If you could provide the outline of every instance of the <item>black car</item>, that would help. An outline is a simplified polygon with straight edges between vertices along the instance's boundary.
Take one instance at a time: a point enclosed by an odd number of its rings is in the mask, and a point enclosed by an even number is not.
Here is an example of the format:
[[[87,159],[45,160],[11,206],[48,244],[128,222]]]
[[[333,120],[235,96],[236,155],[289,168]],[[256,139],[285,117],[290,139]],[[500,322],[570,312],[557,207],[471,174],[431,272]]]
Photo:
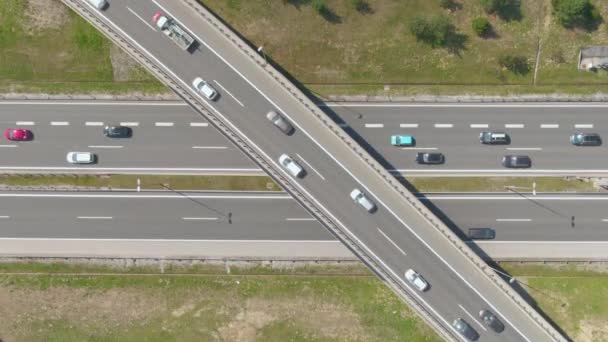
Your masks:
[[[488,310],[482,310],[479,312],[479,316],[483,323],[495,332],[498,333],[502,332],[505,328],[504,324],[491,312]]]
[[[416,161],[420,164],[442,164],[445,162],[445,158],[443,154],[441,153],[430,153],[418,152],[416,156]]]
[[[495,233],[494,229],[490,228],[470,228],[469,231],[469,238],[472,239],[494,239],[495,237]]]
[[[130,127],[120,126],[105,126],[103,131],[105,136],[112,138],[128,138],[132,136],[132,130]]]
[[[530,157],[525,155],[507,155],[503,157],[502,162],[503,166],[509,168],[530,168],[532,163]]]
[[[452,324],[453,327],[464,337],[468,340],[471,341],[476,341],[479,339],[479,335],[464,319],[460,318],[454,320]]]

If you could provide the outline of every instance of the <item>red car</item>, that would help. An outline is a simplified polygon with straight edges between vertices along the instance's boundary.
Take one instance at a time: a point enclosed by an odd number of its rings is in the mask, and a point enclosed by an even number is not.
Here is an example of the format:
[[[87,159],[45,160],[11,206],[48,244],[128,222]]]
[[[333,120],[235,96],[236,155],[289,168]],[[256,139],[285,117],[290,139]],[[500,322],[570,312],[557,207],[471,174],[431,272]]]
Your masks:
[[[4,134],[6,139],[12,141],[26,141],[31,139],[32,138],[32,134],[30,130],[18,128],[10,128],[5,130]]]

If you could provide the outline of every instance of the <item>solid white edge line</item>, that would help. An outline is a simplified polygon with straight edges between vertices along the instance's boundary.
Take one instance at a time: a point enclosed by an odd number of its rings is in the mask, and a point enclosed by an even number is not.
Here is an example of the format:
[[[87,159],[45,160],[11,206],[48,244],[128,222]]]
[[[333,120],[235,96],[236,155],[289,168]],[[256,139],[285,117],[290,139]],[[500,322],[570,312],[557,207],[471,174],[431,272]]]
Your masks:
[[[341,241],[337,240],[250,240],[239,240],[229,239],[225,240],[219,239],[136,239],[114,238],[102,238],[98,239],[86,238],[24,238],[0,237],[0,241],[4,240],[9,241],[90,241],[101,242],[106,241],[129,242],[166,242],[170,243],[175,242],[185,243],[192,242],[211,242],[252,243],[258,242],[265,243],[329,243],[339,245],[343,245]]]
[[[237,103],[243,107],[244,107],[244,104],[229,91],[219,82],[217,80],[213,80],[219,87],[234,99]]]
[[[345,103],[329,102],[327,103],[319,103],[318,107],[407,107],[420,108],[429,107],[433,108],[438,107],[450,107],[473,108],[608,108],[608,104],[594,103],[570,104],[555,102],[548,102],[545,104],[513,104],[505,103],[501,104],[491,103],[484,104],[476,103],[461,103],[453,102],[441,104],[437,103],[355,103]]]
[[[226,149],[229,147],[225,146],[192,146],[193,149]]]
[[[139,19],[147,26],[152,30],[156,32],[156,29],[140,16],[130,8],[127,6],[125,6],[129,11]]]
[[[216,217],[182,217],[183,220],[218,220],[218,218]]]
[[[321,179],[325,181],[326,179],[322,176],[323,175],[319,172],[308,162],[300,155],[297,152],[296,154],[301,161],[303,162],[315,172]]]
[[[531,219],[496,219],[497,222],[530,222],[533,220]]]
[[[456,333],[455,329],[449,324],[445,318],[441,315],[406,282],[388,265],[354,234],[334,215],[327,209],[299,183],[294,182],[295,186],[312,199],[314,203],[325,211],[327,215],[331,217],[360,247],[365,249],[371,256],[389,272],[393,275],[394,279],[410,290],[410,295],[414,296],[439,318],[445,325],[449,329]],[[257,90],[265,99],[281,112],[297,126],[300,130],[349,175],[365,190],[371,195],[378,199],[378,198],[368,187],[337,159],[322,145],[316,140],[299,124],[264,93],[240,72],[196,34],[191,32],[196,38],[219,58],[253,88]],[[468,281],[459,273],[458,273],[450,263],[433,249],[428,243],[396,214],[388,205],[380,200],[378,201],[388,212],[416,237],[420,242],[459,278],[478,296],[510,325],[520,335],[527,341],[530,341],[513,323],[484,296]],[[221,113],[207,101],[197,94],[197,96],[205,102],[209,108],[224,119],[231,127],[234,130],[246,138],[247,142],[261,153],[269,161],[278,169],[282,169],[275,161],[230,121]],[[164,67],[166,71],[174,75],[182,84],[187,85],[183,80],[173,73],[163,64],[121,29],[114,24],[112,25],[126,36],[152,59]],[[150,0],[168,14],[172,16],[170,12],[156,1]],[[499,286],[494,283],[495,289],[500,290]],[[432,225],[432,224],[427,218],[427,224]],[[422,217],[422,213],[416,212]],[[87,5],[92,8],[90,4]]]
[[[186,197],[180,194],[155,195],[139,194],[134,192],[130,194],[78,194],[66,193],[62,194],[48,193],[0,193],[0,198],[17,198],[21,197],[32,198],[130,198],[153,199],[189,199],[193,198],[200,199],[243,199],[266,200],[287,200],[292,199],[291,196],[279,195],[280,196],[258,195],[200,195],[190,194]]]
[[[400,252],[405,256],[407,256],[407,254],[391,239],[378,227],[377,228],[378,232],[387,240]]]
[[[91,145],[87,147],[90,148],[98,148],[115,149],[119,149],[124,147],[125,146],[117,145]]]
[[[316,219],[314,218],[286,218],[286,221],[316,221]]]
[[[111,219],[114,217],[108,216],[79,216],[76,218],[81,219]]]

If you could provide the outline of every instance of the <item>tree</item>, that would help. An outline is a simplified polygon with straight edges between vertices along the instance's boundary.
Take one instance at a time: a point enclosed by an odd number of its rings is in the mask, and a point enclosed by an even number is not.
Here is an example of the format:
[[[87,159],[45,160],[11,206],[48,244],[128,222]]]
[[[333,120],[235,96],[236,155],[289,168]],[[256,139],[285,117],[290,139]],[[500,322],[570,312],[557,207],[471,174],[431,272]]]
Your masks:
[[[453,0],[438,0],[439,2],[439,6],[442,8],[447,9],[451,9],[454,7],[454,3]]]
[[[325,3],[325,1],[323,0],[312,0],[311,5],[314,10],[319,14],[324,16],[325,15],[329,12],[329,9]]]
[[[498,15],[501,19],[506,20],[520,20],[521,18],[520,0],[479,0],[480,4],[486,13],[490,14],[494,14]]]
[[[527,74],[530,70],[530,66],[526,57],[522,56],[507,55],[503,55],[499,57],[498,62],[500,66],[505,68],[514,73],[522,75]]]
[[[409,27],[410,31],[418,40],[429,44],[433,47],[445,46],[451,33],[455,30],[448,19],[442,16],[436,16],[429,19],[416,15],[410,23]]]
[[[481,37],[488,35],[491,32],[492,28],[490,22],[484,17],[476,17],[472,22],[472,27],[476,34]]]
[[[601,16],[595,7],[591,4],[589,0],[552,0],[553,14],[558,22],[565,27],[583,26],[589,28],[600,21],[601,21]]]

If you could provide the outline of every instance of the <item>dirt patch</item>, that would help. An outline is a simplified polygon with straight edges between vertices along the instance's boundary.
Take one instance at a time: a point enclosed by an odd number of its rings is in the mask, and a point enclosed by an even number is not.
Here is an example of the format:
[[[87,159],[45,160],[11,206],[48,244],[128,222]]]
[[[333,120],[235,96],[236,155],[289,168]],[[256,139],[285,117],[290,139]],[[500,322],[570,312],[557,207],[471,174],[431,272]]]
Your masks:
[[[259,330],[275,322],[289,320],[320,335],[330,338],[338,338],[348,340],[371,340],[362,327],[359,317],[353,310],[341,304],[322,302],[312,298],[286,298],[282,299],[272,298],[254,298],[248,300],[242,308],[227,325],[220,327],[219,332],[223,340],[244,342],[255,341]]]
[[[574,340],[578,342],[589,342],[604,341],[608,341],[608,320],[582,320],[579,327],[579,331]]]
[[[65,24],[68,19],[68,15],[69,15],[67,7],[58,0],[26,0],[26,6],[25,15],[27,19],[24,25],[24,31],[31,34],[35,32],[50,29],[59,29]]]
[[[21,326],[27,326],[38,321],[49,320],[63,320],[80,327],[87,328],[96,328],[103,327],[112,330],[119,328],[124,328],[135,322],[141,324],[163,312],[166,305],[161,296],[153,296],[149,292],[138,289],[125,289],[91,290],[59,287],[42,290],[32,289],[16,289],[8,287],[0,287],[0,331],[7,332],[14,332],[18,337]],[[3,336],[3,339],[12,340],[9,336]],[[150,298],[158,298],[152,302]]]

